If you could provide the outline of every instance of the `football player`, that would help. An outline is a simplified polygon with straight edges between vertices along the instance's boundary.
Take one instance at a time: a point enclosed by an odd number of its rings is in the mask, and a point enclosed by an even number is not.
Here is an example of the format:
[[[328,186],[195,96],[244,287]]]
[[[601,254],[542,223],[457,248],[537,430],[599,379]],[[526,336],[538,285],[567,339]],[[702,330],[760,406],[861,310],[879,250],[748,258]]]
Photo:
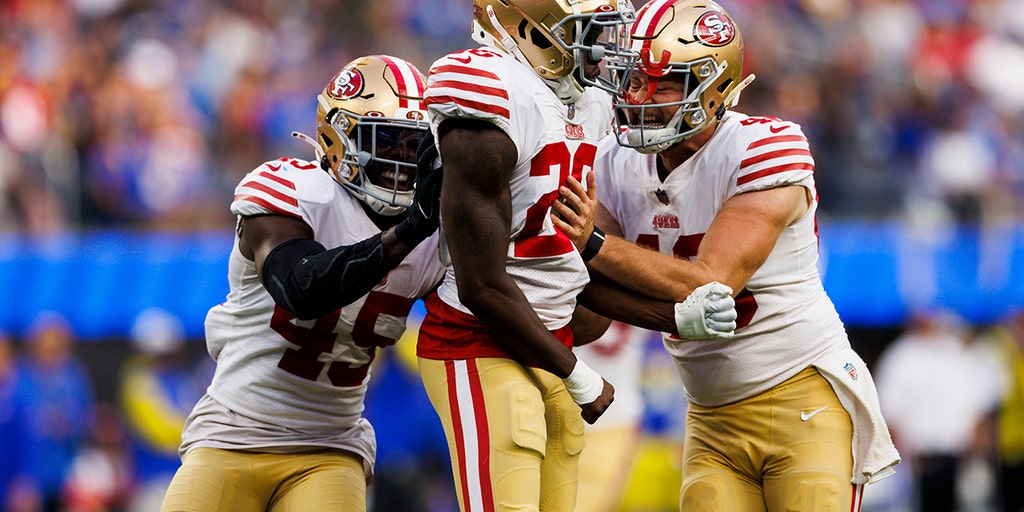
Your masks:
[[[818,247],[815,214],[818,204],[813,175],[814,163],[807,140],[798,125],[773,117],[752,117],[730,110],[754,76],[743,77],[743,38],[724,8],[708,0],[652,0],[639,9],[630,33],[637,60],[609,63],[629,79],[625,90],[615,99],[616,135],[601,142],[596,158],[597,226],[609,235],[589,263],[592,270],[626,286],[674,301],[686,296],[704,282],[719,281],[734,290],[738,320],[733,338],[696,341],[667,335],[663,343],[675,360],[689,400],[682,470],[681,509],[718,511],[859,510],[862,484],[889,475],[899,460],[877,406],[877,397],[870,373],[852,348],[836,309],[825,292],[817,269]]]
[[[550,209],[570,175],[580,180],[592,169],[598,140],[610,132],[612,109],[608,92],[620,89],[600,67],[602,58],[618,55],[627,60],[630,54],[617,44],[633,13],[615,0],[474,0],[473,37],[485,46],[446,55],[430,67],[426,102],[446,175],[442,189],[442,260],[450,264],[438,293],[428,296],[417,348],[421,378],[447,434],[460,507],[463,512],[493,510],[574,511],[577,491],[578,457],[584,446],[584,421],[594,423],[613,400],[613,386],[573,355],[573,327],[569,325],[578,294],[588,282],[587,268],[571,237],[553,226]],[[713,301],[721,310],[689,309],[706,336],[731,334],[732,300],[727,291]],[[635,300],[622,302],[622,310],[634,310],[655,328],[676,331],[674,303]]]
[[[251,511],[366,510],[366,486],[372,474],[376,445],[373,429],[361,413],[375,351],[394,344],[406,328],[406,318],[415,300],[434,288],[444,274],[437,257],[436,235],[440,174],[428,152],[417,170],[415,151],[427,132],[423,76],[409,61],[376,54],[354,60],[342,68],[318,96],[316,138],[293,134],[313,145],[315,159],[285,158],[264,163],[244,177],[236,188],[231,209],[239,218],[228,270],[230,291],[225,302],[210,309],[206,319],[206,343],[217,367],[211,384],[186,421],[180,449],[182,464],[166,493],[162,511]]]

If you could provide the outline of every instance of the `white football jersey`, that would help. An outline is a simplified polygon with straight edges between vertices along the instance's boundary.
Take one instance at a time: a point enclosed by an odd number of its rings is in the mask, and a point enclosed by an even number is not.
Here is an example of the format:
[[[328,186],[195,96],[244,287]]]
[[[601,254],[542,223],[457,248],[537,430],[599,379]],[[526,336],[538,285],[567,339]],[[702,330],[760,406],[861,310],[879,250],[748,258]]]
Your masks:
[[[566,235],[555,228],[549,216],[551,203],[559,197],[558,189],[571,174],[585,184],[585,174],[591,173],[598,140],[610,133],[612,116],[610,98],[600,90],[589,88],[575,105],[564,105],[533,71],[507,54],[492,48],[484,47],[451,54],[435,62],[429,70],[426,100],[434,133],[443,121],[452,117],[488,121],[507,133],[518,150],[518,160],[510,181],[512,204],[511,236],[507,256],[507,272],[518,284],[547,328],[553,330],[566,325],[575,306],[576,296],[590,280],[580,255]],[[459,300],[453,269],[449,268],[438,295],[444,302],[465,313],[471,313]]]
[[[254,262],[241,255],[237,235],[228,266],[229,293],[225,302],[210,309],[205,322],[208,351],[217,362],[212,384],[187,421],[180,453],[202,446],[218,448],[289,452],[321,448],[343,449],[360,454],[372,466],[376,447],[372,428],[362,416],[365,396],[375,350],[392,345],[403,334],[412,304],[439,283],[444,271],[437,257],[437,234],[421,243],[369,293],[350,304],[314,320],[299,320],[276,304],[258,278]],[[245,177],[236,188],[231,210],[237,215],[277,214],[303,220],[313,229],[315,239],[327,248],[354,244],[380,232],[355,198],[313,162],[287,158],[263,164]]]
[[[670,173],[663,184],[658,178],[656,154],[647,155],[618,145],[612,137],[601,144],[595,165],[598,198],[620,225],[625,239],[681,258],[695,257],[701,239],[726,201],[737,194],[789,185],[805,186],[815,199],[805,216],[785,229],[767,259],[736,297],[738,320],[734,338],[684,343],[671,335],[664,338],[665,346],[675,359],[689,398],[698,404],[711,407],[729,403],[761,393],[795,375],[832,346],[849,343],[842,323],[823,287],[817,270],[818,244],[815,216],[817,200],[813,178],[814,164],[807,141],[798,125],[770,117],[752,117],[728,111],[710,140],[701,149]]]

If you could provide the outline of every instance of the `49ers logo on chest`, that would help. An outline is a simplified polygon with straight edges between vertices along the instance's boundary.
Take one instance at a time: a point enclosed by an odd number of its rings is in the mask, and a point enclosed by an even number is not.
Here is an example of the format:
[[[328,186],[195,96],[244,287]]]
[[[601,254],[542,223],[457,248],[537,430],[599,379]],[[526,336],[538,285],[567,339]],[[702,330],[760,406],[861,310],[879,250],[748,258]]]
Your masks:
[[[703,44],[707,46],[718,47],[727,45],[733,41],[736,32],[734,27],[729,19],[721,13],[715,12],[707,12],[700,17],[696,22],[693,30],[695,38]]]
[[[658,214],[653,217],[652,222],[652,228],[656,229],[679,229],[680,226],[678,217],[673,214]]]
[[[341,71],[334,77],[328,90],[328,94],[334,98],[339,99],[346,99],[358,96],[363,92],[365,82],[363,75],[358,69],[352,68],[346,68]]]
[[[584,127],[581,125],[568,124],[568,122],[565,126],[565,134],[566,138],[573,140],[583,140],[585,137]]]

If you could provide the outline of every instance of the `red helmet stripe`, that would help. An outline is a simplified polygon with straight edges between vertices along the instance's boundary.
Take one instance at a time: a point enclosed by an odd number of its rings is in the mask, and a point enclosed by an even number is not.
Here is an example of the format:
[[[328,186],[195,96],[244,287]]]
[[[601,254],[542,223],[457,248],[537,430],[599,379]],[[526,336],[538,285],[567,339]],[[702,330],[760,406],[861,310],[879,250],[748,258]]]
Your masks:
[[[418,79],[415,73],[407,62],[387,56],[380,56],[395,77],[397,90],[399,97],[399,108],[409,108],[409,103],[408,96],[412,96],[423,97],[423,92],[422,81]],[[413,91],[410,90],[410,84],[417,88]]]
[[[639,38],[649,38],[653,37],[663,17],[675,4],[677,0],[656,0],[646,4],[638,11],[632,30],[632,36]]]

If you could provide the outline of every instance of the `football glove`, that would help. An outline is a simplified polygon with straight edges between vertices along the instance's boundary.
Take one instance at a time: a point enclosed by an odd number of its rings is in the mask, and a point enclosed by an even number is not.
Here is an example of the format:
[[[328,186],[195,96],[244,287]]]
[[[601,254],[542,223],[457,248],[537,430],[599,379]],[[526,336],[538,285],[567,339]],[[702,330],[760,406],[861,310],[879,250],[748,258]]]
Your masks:
[[[406,218],[395,227],[395,236],[405,245],[411,247],[416,245],[421,241],[431,235],[439,226],[440,208],[440,195],[442,180],[442,169],[438,156],[439,156],[432,133],[428,131],[420,143],[417,150],[417,168],[413,201],[407,210]]]
[[[697,288],[682,302],[675,304],[675,319],[679,336],[686,339],[729,338],[733,336],[736,325],[737,314],[731,288],[718,282],[711,282]]]

